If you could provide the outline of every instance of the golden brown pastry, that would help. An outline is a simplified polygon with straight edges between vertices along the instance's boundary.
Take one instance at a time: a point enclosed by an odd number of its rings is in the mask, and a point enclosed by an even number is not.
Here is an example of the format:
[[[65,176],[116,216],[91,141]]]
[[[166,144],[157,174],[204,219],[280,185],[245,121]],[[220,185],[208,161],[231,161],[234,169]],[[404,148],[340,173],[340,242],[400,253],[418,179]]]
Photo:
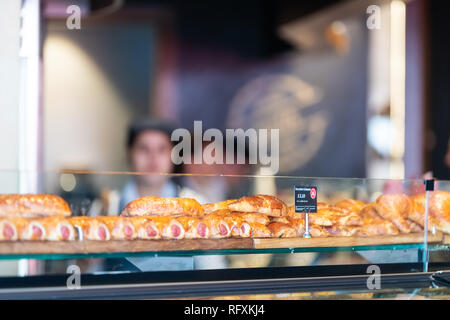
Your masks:
[[[429,201],[429,217],[428,230],[431,231],[435,227],[436,229],[445,233],[450,233],[450,192],[444,191],[434,191],[430,192]],[[408,218],[418,224],[423,228],[425,223],[425,210],[426,194],[418,194],[420,195],[411,196],[412,208],[408,213]]]
[[[348,237],[355,236],[358,232],[360,227],[351,226],[339,225],[332,225],[334,226],[327,227],[323,227],[323,229],[327,232],[329,236]]]
[[[360,226],[356,234],[358,236],[367,236],[388,235],[395,235],[399,234],[399,230],[394,224],[389,221],[378,218],[364,218],[364,225]]]
[[[163,239],[183,239],[185,236],[185,230],[183,226],[177,219],[173,217],[161,216],[150,216],[149,218],[155,225],[159,233]]]
[[[17,229],[19,236],[19,240],[46,240],[46,231],[44,227],[38,218],[34,219],[30,218],[23,218],[15,217],[10,219],[15,225]]]
[[[305,222],[303,218],[289,218],[291,226],[295,228],[297,233],[298,237],[303,237],[305,230]],[[324,228],[318,225],[310,223],[309,227],[309,231],[312,237],[326,237],[328,234]]]
[[[5,240],[9,241],[13,241],[18,239],[19,237],[19,233],[16,226],[13,221],[14,218],[0,218],[0,241],[5,241]]]
[[[264,225],[267,225],[270,221],[270,217],[266,215],[257,213],[251,213],[235,212],[231,212],[231,214],[235,215],[241,218],[245,221],[249,223],[256,223]]]
[[[222,215],[210,214],[202,218],[202,220],[206,225],[208,228],[210,232],[210,238],[223,238],[230,237],[231,235],[231,231],[229,226]]]
[[[215,211],[222,210],[228,210],[228,204],[234,201],[235,201],[235,199],[231,199],[231,200],[220,201],[220,202],[209,204],[203,204],[202,206],[204,213],[205,214],[209,214]]]
[[[82,230],[83,234],[83,238],[87,240],[110,240],[111,236],[108,227],[99,219],[93,217],[79,216],[77,217],[72,217],[68,219],[68,222],[74,226],[79,226]]]
[[[366,205],[366,203],[357,200],[351,199],[347,199],[337,202],[335,205],[335,207],[346,209],[351,212],[357,213],[361,211]]]
[[[154,222],[150,217],[145,216],[141,217],[132,217],[126,218],[132,225],[136,235],[135,238],[138,239],[161,239],[161,235],[158,228]]]
[[[68,203],[58,196],[47,194],[0,194],[0,217],[8,217],[12,216],[32,218],[39,217],[56,216],[63,217],[70,216],[71,212]]]
[[[135,229],[130,219],[131,218],[116,216],[102,216],[97,218],[100,222],[106,225],[110,234],[112,240],[131,240],[137,238],[137,234]]]
[[[183,217],[179,217],[175,219],[179,222],[180,222],[183,227],[184,231],[185,229],[185,234],[184,238],[188,239],[207,238],[209,237],[209,229],[205,223],[203,222],[201,218],[185,216]]]
[[[268,228],[271,232],[273,237],[280,238],[297,237],[298,235],[296,229],[289,224],[284,223],[280,222],[273,222],[268,225]]]
[[[266,225],[258,223],[254,222],[256,223],[249,223],[251,230],[251,237],[254,238],[265,238],[272,237],[272,234],[270,230]]]
[[[318,212],[316,213],[310,213],[309,216],[309,220],[311,224],[313,224],[321,226],[331,226],[336,223],[335,222],[329,215],[325,215],[322,213],[324,213],[326,209],[330,208],[330,206],[322,204],[320,207],[318,205]],[[288,216],[289,219],[305,219],[305,214],[303,213],[299,213],[295,212],[295,208],[296,207],[293,206],[289,207]]]
[[[202,216],[204,212],[202,206],[195,199],[185,198],[168,198],[147,196],[135,200],[128,203],[122,211],[120,216],[180,216],[184,215],[191,216]]]
[[[228,209],[234,211],[252,213],[258,213],[279,217],[287,215],[288,208],[284,202],[277,198],[273,196],[265,195],[255,195],[241,198],[233,201],[228,204]]]
[[[67,219],[59,217],[45,217],[43,218],[36,218],[37,221],[44,227],[45,231],[45,240],[54,241],[71,241],[76,240],[76,232],[74,228]]]
[[[411,228],[410,224],[405,220],[409,217],[409,212],[411,209],[411,202],[408,196],[401,194],[386,194],[378,197],[375,203],[375,208],[377,212],[382,218],[390,221],[395,224],[398,229],[403,233],[411,233]]]

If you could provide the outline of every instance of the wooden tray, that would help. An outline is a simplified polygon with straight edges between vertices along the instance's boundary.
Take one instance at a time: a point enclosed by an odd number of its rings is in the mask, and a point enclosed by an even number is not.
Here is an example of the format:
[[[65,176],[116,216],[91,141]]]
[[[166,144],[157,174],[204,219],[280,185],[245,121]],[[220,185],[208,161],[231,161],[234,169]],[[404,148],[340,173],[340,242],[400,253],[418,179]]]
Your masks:
[[[141,252],[186,251],[209,250],[252,249],[287,248],[335,247],[343,247],[377,245],[404,244],[423,243],[423,234],[405,234],[394,236],[356,237],[338,237],[316,238],[304,239],[306,238],[254,238],[198,239],[164,240],[142,240],[120,241],[116,240],[108,241],[94,241],[90,240],[80,241],[30,241],[0,242],[0,255],[17,254],[83,254],[96,253]],[[428,243],[437,243],[442,242],[444,238],[442,233],[429,234],[428,239]],[[450,244],[450,236],[447,235],[447,240]]]
[[[442,243],[445,244],[450,245],[450,236],[449,234],[445,234],[443,238],[443,239]]]
[[[402,244],[422,243],[424,239],[423,233],[410,233],[412,234],[407,234],[365,237],[337,237],[315,238],[311,238],[307,239],[303,238],[278,238],[254,239],[254,248],[258,249],[275,248],[287,248],[310,247],[338,247],[361,246],[381,245]],[[428,234],[428,243],[437,243],[441,242],[443,238],[443,234],[438,232],[437,234]]]

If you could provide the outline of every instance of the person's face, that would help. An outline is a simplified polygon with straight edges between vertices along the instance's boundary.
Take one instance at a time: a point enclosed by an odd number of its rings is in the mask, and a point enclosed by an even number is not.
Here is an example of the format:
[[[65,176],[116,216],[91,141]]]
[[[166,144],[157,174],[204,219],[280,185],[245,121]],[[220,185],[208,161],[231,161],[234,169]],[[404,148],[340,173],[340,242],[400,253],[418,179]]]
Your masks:
[[[148,130],[139,134],[134,144],[130,150],[130,162],[133,170],[139,172],[164,173],[171,173],[173,170],[173,164],[171,160],[171,153],[172,145],[168,136],[162,132],[154,130]],[[144,182],[150,184],[160,183],[167,179],[167,176],[163,175],[146,175],[139,178]]]

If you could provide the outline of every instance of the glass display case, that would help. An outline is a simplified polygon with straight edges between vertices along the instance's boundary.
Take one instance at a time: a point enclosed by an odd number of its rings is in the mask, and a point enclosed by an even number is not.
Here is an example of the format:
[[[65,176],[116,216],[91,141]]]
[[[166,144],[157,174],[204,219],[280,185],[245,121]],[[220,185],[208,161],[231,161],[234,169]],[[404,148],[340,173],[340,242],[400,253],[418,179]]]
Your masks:
[[[312,232],[311,238],[304,238],[304,229],[296,228],[294,234],[272,232],[262,237],[252,233],[248,236],[235,235],[230,232],[222,237],[197,237],[145,239],[138,235],[130,240],[112,238],[105,240],[89,240],[80,226],[74,225],[77,234],[72,241],[24,240],[19,235],[17,239],[0,241],[0,299],[93,298],[120,298],[279,299],[432,299],[449,298],[448,286],[450,277],[450,235],[446,234],[446,226],[435,224],[433,192],[450,192],[450,181],[430,181],[427,186],[436,191],[426,191],[426,180],[386,180],[319,178],[275,176],[179,175],[164,175],[124,172],[91,172],[73,171],[51,172],[17,172],[3,171],[0,188],[2,194],[30,193],[58,195],[66,201],[73,216],[99,217],[120,215],[125,204],[134,199],[127,186],[147,177],[162,177],[175,186],[174,197],[195,199],[202,205],[259,194],[274,196],[285,204],[288,211],[280,217],[269,216],[267,223],[291,224],[294,216],[305,223],[306,215],[295,210],[294,186],[316,187],[318,210],[308,214],[308,228],[319,228],[322,232]],[[424,232],[426,224],[411,220],[405,210],[418,211],[412,197],[416,195],[424,195],[427,204],[424,217],[428,216],[428,233]],[[345,200],[358,201],[364,208],[372,206],[379,217],[370,219],[358,210],[354,211],[339,205]],[[382,195],[402,195],[407,199],[408,207],[395,212],[395,202],[377,203]],[[450,216],[448,204],[438,207],[444,218]],[[337,212],[338,218],[326,216],[323,210]],[[400,223],[408,223],[407,231],[401,228]],[[332,219],[333,223],[319,222],[326,218]],[[406,221],[396,221],[396,213]],[[355,218],[357,222],[351,223],[349,217]],[[218,184],[227,187],[214,189]]]

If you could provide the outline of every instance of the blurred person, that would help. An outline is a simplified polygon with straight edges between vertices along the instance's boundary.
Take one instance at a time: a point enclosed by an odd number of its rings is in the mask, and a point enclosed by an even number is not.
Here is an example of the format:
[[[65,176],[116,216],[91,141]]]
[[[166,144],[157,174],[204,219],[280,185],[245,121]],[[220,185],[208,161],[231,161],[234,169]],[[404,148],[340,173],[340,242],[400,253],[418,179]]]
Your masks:
[[[179,176],[170,176],[171,173],[183,173],[183,165],[173,165],[171,153],[174,144],[171,140],[171,133],[176,129],[174,125],[162,121],[150,119],[142,119],[133,123],[129,128],[126,146],[128,159],[131,170],[137,173],[146,173],[132,175],[125,185],[121,192],[119,213],[130,201],[145,196],[193,198],[202,203],[207,203],[206,197],[199,192],[183,186]],[[221,256],[195,256],[191,257],[152,257],[117,259],[108,259],[107,268],[120,271],[145,271],[201,269],[226,268],[226,259]]]
[[[194,198],[201,202],[205,202],[205,197],[199,193],[195,192],[191,189],[181,186],[179,177],[167,175],[171,173],[182,173],[183,169],[182,165],[174,165],[171,159],[171,152],[174,144],[171,140],[171,135],[175,127],[170,123],[149,119],[135,121],[129,128],[127,140],[127,156],[131,170],[137,173],[149,173],[147,174],[138,174],[131,177],[122,190],[120,200],[120,212],[127,203],[143,196],[175,197]]]

